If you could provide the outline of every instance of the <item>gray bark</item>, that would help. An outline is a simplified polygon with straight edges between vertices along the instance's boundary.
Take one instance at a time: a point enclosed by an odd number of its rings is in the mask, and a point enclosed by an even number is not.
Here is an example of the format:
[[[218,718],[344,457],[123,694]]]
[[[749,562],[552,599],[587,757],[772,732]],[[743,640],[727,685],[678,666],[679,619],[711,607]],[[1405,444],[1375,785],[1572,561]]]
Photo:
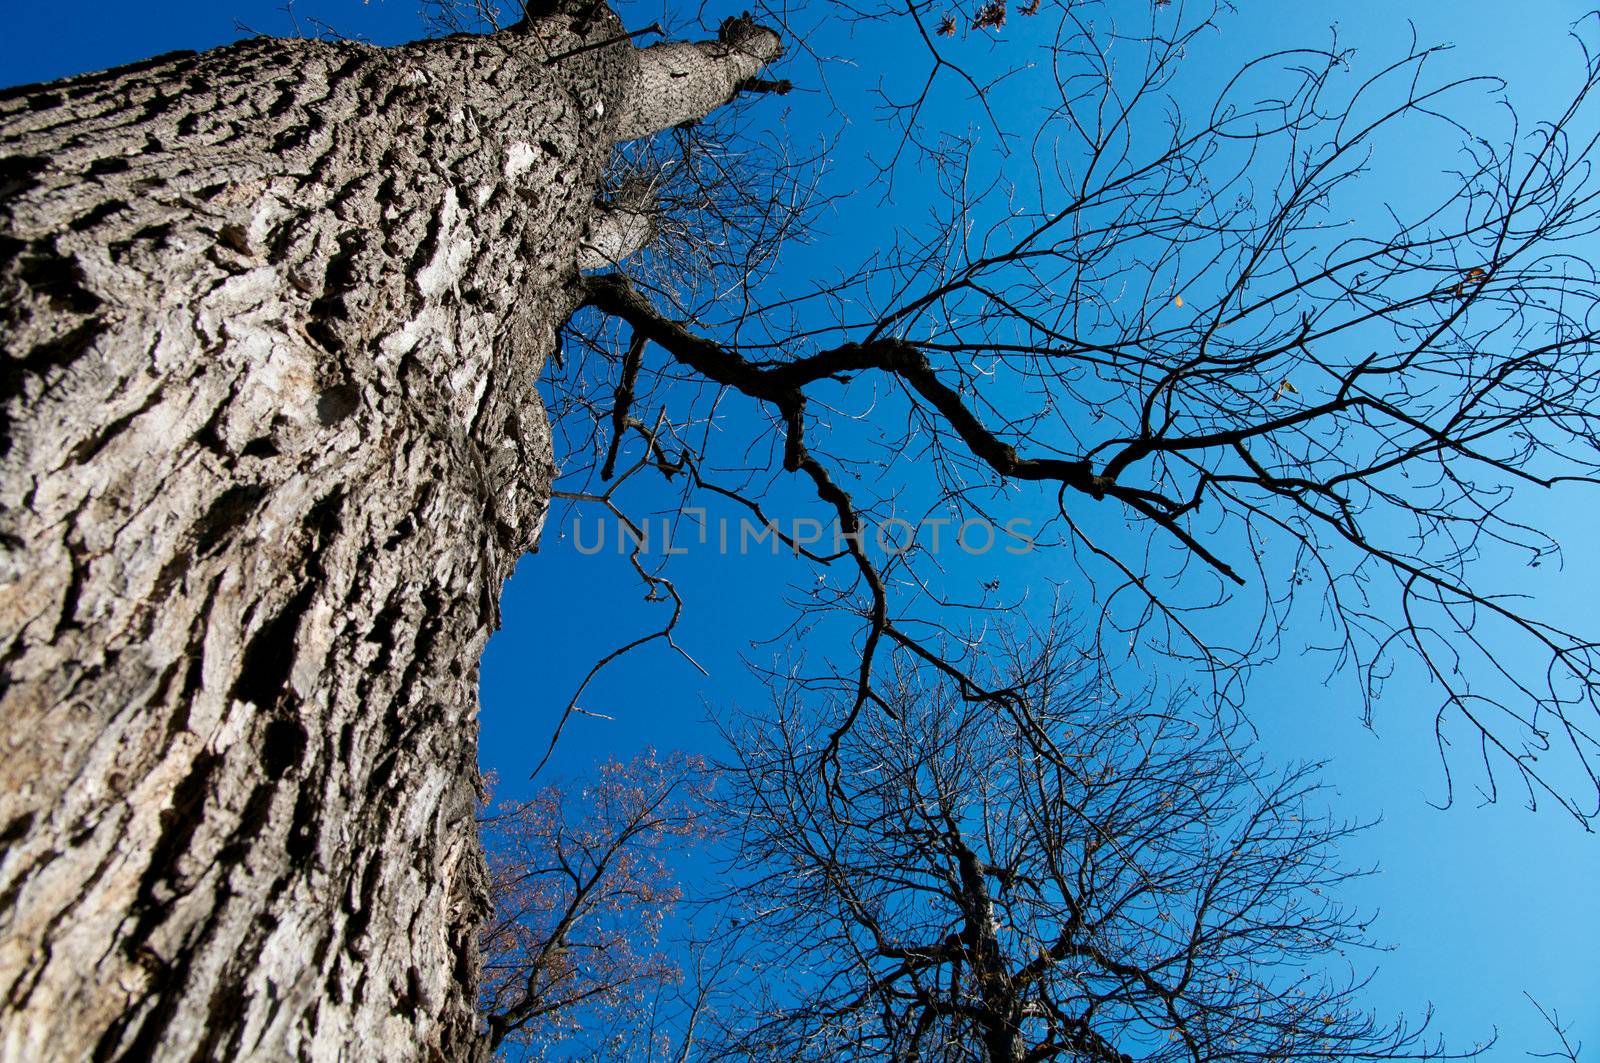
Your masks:
[[[590,217],[588,230],[580,244],[578,261],[580,270],[596,270],[614,267],[651,245],[658,238],[660,209],[655,188],[651,181],[637,180],[627,184],[605,202],[598,203]]]
[[[0,1059],[454,1059],[475,1053],[476,929],[486,902],[474,820],[477,664],[505,577],[538,536],[553,466],[535,380],[580,292],[577,262],[606,154],[623,118],[631,135],[654,126],[628,110],[641,65],[631,45],[583,48],[620,30],[606,12],[584,24],[556,14],[496,35],[384,48],[264,39],[0,95],[0,412],[0,845]]]
[[[725,20],[715,42],[666,42],[641,50],[631,76],[624,81],[615,134],[620,141],[641,137],[670,126],[697,119],[716,106],[733,99],[742,86],[782,53],[781,41],[776,33],[745,18]]]

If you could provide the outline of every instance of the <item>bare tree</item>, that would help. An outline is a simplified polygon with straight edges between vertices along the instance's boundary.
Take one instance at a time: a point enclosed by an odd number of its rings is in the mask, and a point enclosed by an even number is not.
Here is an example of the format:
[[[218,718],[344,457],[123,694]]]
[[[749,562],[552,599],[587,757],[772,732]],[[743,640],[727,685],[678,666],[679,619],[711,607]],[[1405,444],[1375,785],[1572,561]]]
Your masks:
[[[882,35],[896,28],[932,61],[910,97],[883,96],[900,144],[883,173],[900,181],[911,163],[940,189],[931,221],[896,225],[888,244],[834,276],[786,286],[756,274],[719,302],[681,314],[622,269],[589,276],[585,302],[613,327],[609,361],[585,361],[593,404],[583,428],[614,425],[594,461],[567,465],[561,489],[582,500],[618,445],[673,478],[685,504],[713,495],[778,522],[823,516],[840,529],[834,548],[809,550],[824,591],[799,599],[806,625],[842,611],[858,618],[853,655],[836,668],[855,688],[831,735],[836,743],[870,705],[884,702],[880,663],[901,651],[959,672],[966,666],[947,606],[994,608],[1006,599],[950,589],[926,541],[885,559],[871,548],[873,531],[909,514],[947,522],[1032,520],[1031,544],[1059,549],[1101,604],[1095,641],[1106,654],[1181,660],[1209,678],[1209,697],[1239,707],[1249,670],[1280,655],[1283,630],[1309,631],[1370,713],[1387,675],[1410,668],[1432,682],[1441,754],[1459,724],[1481,752],[1488,796],[1508,770],[1532,801],[1549,793],[1584,822],[1600,810],[1595,765],[1600,666],[1591,636],[1556,625],[1484,575],[1492,564],[1542,564],[1560,551],[1520,501],[1530,491],[1565,493],[1595,486],[1600,288],[1591,261],[1597,226],[1594,18],[1580,28],[1571,105],[1545,119],[1474,131],[1449,115],[1497,85],[1491,78],[1430,78],[1438,51],[1415,44],[1363,73],[1335,43],[1266,55],[1200,98],[1185,65],[1221,18],[1213,5],[1154,4],[1119,19],[1111,4],[1048,7],[1060,23],[1039,54],[970,58],[1005,7],[987,4],[963,32],[942,37],[931,6],[847,9]],[[1362,210],[1354,192],[1400,140],[1441,144],[1439,196],[1412,209]],[[985,143],[965,131],[992,118],[998,127]]]
[[[1506,502],[1513,492],[1587,485],[1594,478],[1596,281],[1582,243],[1597,225],[1590,101],[1600,66],[1585,52],[1571,108],[1535,126],[1461,137],[1456,185],[1440,203],[1339,231],[1321,224],[1387,137],[1450,126],[1450,98],[1475,82],[1430,82],[1428,48],[1352,81],[1337,47],[1284,52],[1250,66],[1207,107],[1174,98],[1186,55],[1213,25],[1213,8],[1154,3],[1124,30],[1096,3],[1026,8],[1060,23],[1041,54],[970,58],[1008,12],[986,2],[945,37],[933,5],[841,7],[863,27],[898,29],[930,66],[909,97],[884,90],[896,147],[882,163],[887,189],[913,165],[942,191],[935,218],[794,290],[766,267],[808,220],[811,152],[769,144],[767,180],[746,180],[749,140],[694,126],[741,95],[771,102],[781,36],[749,19],[728,19],[710,41],[658,41],[588,0],[531,6],[502,30],[384,49],[331,41],[251,41],[0,95],[0,308],[7,371],[0,394],[0,696],[12,740],[0,771],[0,1042],[73,1056],[324,1055],[378,1043],[402,1055],[474,1052],[475,940],[485,895],[473,824],[475,659],[497,620],[496,590],[542,527],[557,461],[534,380],[559,358],[578,447],[555,491],[621,507],[604,474],[637,468],[758,515],[823,514],[838,522],[843,546],[804,551],[825,573],[799,615],[847,616],[858,636],[843,665],[820,670],[850,685],[823,746],[836,762],[853,727],[894,705],[901,657],[937,670],[966,698],[1005,706],[980,679],[945,607],[978,605],[938,587],[926,549],[880,562],[863,536],[906,504],[955,516],[1047,516],[1037,538],[1082,565],[1101,604],[1095,647],[1192,660],[1217,700],[1239,704],[1247,669],[1272,656],[1296,603],[1326,606],[1331,644],[1370,694],[1397,659],[1428,669],[1441,689],[1438,718],[1467,720],[1494,776],[1508,765],[1536,793],[1558,748],[1589,782],[1553,791],[1579,817],[1594,815],[1596,649],[1474,577],[1478,554],[1549,558],[1555,545]],[[1030,106],[1014,116],[993,103],[1028,74]],[[997,156],[965,135],[972,118],[996,127]],[[673,218],[717,238],[671,243]],[[659,572],[641,570],[657,597],[677,604]],[[1249,79],[1276,69],[1265,96]]]
[[[964,697],[948,677],[925,665],[901,669],[882,712],[867,715],[836,744],[837,782],[829,787],[816,769],[842,701],[780,685],[777,716],[749,719],[731,734],[739,754],[728,774],[743,833],[737,874],[757,934],[783,962],[789,1005],[749,1016],[726,1052],[732,1058],[979,1061],[983,1062],[1440,1058],[1442,1047],[1422,1041],[1422,1028],[1380,1024],[1360,1006],[1363,981],[1345,951],[1371,948],[1363,918],[1337,901],[1338,888],[1355,874],[1339,865],[1336,846],[1359,826],[1327,818],[1311,764],[1275,773],[1235,751],[1239,733],[1168,698],[1118,692],[1093,655],[1057,629],[1027,640],[997,634],[986,643],[986,679],[1007,693],[1005,711]]]
[[[483,931],[484,976],[479,1001],[489,1032],[486,1047],[491,1052],[508,1043],[543,1053],[567,1042],[605,1044],[653,1034],[648,1028],[650,999],[682,979],[677,964],[657,947],[663,925],[683,893],[671,860],[707,834],[709,773],[701,759],[677,755],[661,760],[646,752],[625,763],[606,761],[587,777],[547,785],[529,800],[502,802],[480,817],[489,867],[489,894],[494,910]]]

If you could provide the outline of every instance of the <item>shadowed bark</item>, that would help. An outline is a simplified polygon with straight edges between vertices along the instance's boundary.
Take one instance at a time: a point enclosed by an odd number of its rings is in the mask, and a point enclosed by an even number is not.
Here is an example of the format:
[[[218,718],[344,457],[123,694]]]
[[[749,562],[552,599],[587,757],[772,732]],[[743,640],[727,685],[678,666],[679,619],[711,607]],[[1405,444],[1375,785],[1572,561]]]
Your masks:
[[[477,658],[496,621],[500,584],[539,536],[552,468],[548,425],[533,386],[561,325],[583,297],[576,266],[610,144],[656,128],[628,110],[641,62],[619,27],[607,11],[584,21],[550,14],[499,34],[381,49],[342,43],[260,40],[7,92],[0,100],[0,303],[5,368],[0,393],[0,695],[6,728],[0,777],[0,1055],[7,1059],[464,1058],[480,1050],[473,1012],[485,881],[474,825]]]

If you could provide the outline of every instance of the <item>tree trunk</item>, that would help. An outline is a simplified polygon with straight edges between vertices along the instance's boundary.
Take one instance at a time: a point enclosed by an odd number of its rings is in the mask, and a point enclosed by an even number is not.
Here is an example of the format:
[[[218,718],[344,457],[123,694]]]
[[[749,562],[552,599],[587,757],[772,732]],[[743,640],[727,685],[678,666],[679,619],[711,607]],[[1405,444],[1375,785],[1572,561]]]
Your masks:
[[[0,95],[0,314],[5,360],[0,386],[0,837],[0,1057],[7,1059],[450,1059],[475,1051],[476,930],[486,903],[474,820],[477,660],[496,621],[499,587],[540,531],[553,465],[535,379],[581,293],[577,259],[607,152],[647,62],[626,42],[586,49],[621,32],[606,11],[584,20],[553,14],[499,34],[381,49],[342,43],[258,40]]]

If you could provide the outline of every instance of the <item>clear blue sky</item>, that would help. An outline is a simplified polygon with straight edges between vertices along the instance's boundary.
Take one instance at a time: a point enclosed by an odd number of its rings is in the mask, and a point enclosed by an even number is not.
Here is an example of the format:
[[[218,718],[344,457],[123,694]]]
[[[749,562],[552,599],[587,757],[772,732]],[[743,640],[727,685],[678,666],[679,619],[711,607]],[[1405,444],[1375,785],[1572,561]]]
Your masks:
[[[1443,791],[1432,738],[1431,692],[1404,678],[1388,687],[1373,732],[1364,729],[1344,686],[1324,682],[1324,664],[1288,654],[1250,688],[1251,713],[1270,758],[1328,758],[1339,812],[1385,821],[1346,853],[1352,863],[1380,863],[1385,872],[1361,885],[1353,901],[1382,913],[1374,931],[1397,948],[1382,958],[1370,999],[1381,1014],[1436,1006],[1436,1026],[1461,1045],[1500,1029],[1503,1043],[1490,1059],[1522,1059],[1524,1049],[1545,1047],[1524,989],[1572,1020],[1577,1037],[1600,1047],[1600,843],[1552,807],[1531,815],[1514,799],[1479,808],[1470,789],[1445,813],[1429,806]],[[616,716],[614,723],[580,718],[562,744],[556,768],[575,772],[602,754],[625,757],[639,747],[708,749],[712,738],[701,722],[709,708],[760,698],[738,655],[769,659],[778,650],[752,642],[777,636],[788,618],[774,603],[786,582],[810,577],[792,561],[759,557],[725,559],[697,552],[675,564],[674,577],[688,604],[680,640],[711,673],[707,679],[664,650],[650,649],[623,662],[593,688],[583,705]],[[553,524],[541,553],[523,560],[504,600],[505,627],[484,656],[483,764],[499,770],[511,795],[536,758],[578,675],[618,640],[618,615],[642,631],[641,592],[624,561],[613,553],[585,559]],[[1423,42],[1453,41],[1452,70],[1505,75],[1511,100],[1528,115],[1553,109],[1577,74],[1563,33],[1586,5],[1542,0],[1512,4],[1465,0],[1451,4],[1358,0],[1335,5],[1251,4],[1193,61],[1223,71],[1249,55],[1279,47],[1324,42],[1333,19],[1359,64],[1391,55],[1413,21]],[[273,35],[293,32],[297,22],[274,0],[184,1],[154,5],[63,0],[11,9],[0,53],[0,83],[44,80],[181,48],[204,48],[239,38],[236,21]],[[1547,614],[1596,627],[1600,566],[1594,555],[1597,500],[1571,496],[1547,504],[1534,498],[1530,514],[1564,544],[1567,566],[1488,573],[1537,597]],[[318,19],[345,33],[392,44],[419,34],[414,0],[302,0],[293,11],[303,32]],[[1379,199],[1404,194],[1405,173],[1433,172],[1438,159],[1379,160],[1382,179],[1367,193]],[[783,267],[798,273],[850,241],[854,228],[841,220],[832,239]],[[835,54],[854,56],[861,44],[834,28],[814,43]],[[861,69],[838,73],[839,92],[875,81],[870,54]],[[784,128],[797,141],[808,135],[803,104]],[[832,179],[848,183],[860,175],[842,156]],[[915,193],[902,191],[901,211],[916,210]],[[1487,101],[1480,117],[1497,120]]]

